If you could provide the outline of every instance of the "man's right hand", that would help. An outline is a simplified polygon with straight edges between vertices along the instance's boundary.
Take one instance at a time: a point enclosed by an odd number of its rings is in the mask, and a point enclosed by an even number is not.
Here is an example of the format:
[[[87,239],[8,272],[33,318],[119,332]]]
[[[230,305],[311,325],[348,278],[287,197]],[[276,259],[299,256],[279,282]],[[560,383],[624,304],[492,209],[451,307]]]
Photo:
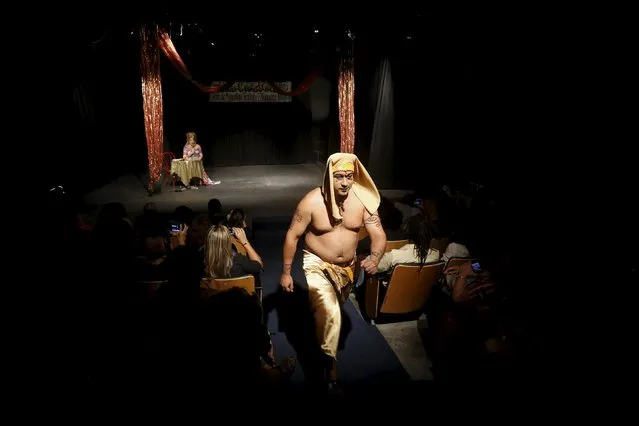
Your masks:
[[[293,292],[294,287],[293,282],[292,276],[291,275],[286,273],[282,273],[280,280],[280,284],[282,288],[285,292]]]

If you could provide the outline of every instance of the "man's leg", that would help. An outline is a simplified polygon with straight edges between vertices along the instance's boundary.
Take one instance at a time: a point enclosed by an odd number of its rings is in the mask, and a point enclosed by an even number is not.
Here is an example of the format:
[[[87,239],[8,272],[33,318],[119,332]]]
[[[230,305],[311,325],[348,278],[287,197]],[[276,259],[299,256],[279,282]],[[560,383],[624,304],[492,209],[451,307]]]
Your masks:
[[[330,358],[335,359],[339,342],[339,338],[341,329],[341,311],[339,301],[335,292],[331,284],[321,272],[312,271],[305,274],[308,286],[308,290],[310,301],[313,311],[316,327],[316,331],[318,342],[323,353]]]
[[[328,365],[326,378],[327,382],[332,382],[337,381],[337,365],[336,360],[337,359],[333,358],[329,361],[329,365]]]
[[[337,379],[336,356],[338,348],[342,322],[340,305],[339,300],[332,285],[326,278],[323,273],[313,270],[305,270],[305,274],[308,287],[309,298],[313,311],[315,321],[317,338],[322,354],[323,359],[324,381],[329,391],[336,392],[340,392],[337,388]]]

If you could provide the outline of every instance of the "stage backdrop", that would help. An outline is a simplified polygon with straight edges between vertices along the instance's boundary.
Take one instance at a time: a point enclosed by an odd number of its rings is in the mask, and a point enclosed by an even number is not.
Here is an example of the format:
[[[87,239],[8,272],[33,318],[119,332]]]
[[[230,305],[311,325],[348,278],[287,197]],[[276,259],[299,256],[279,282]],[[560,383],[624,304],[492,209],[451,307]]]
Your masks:
[[[264,82],[235,82],[228,88],[223,91],[216,93],[211,93],[209,97],[209,102],[291,102],[293,97],[277,94],[270,86]],[[284,91],[289,92],[292,90],[292,84],[289,80],[285,82],[274,82],[278,87]],[[217,86],[224,84],[225,82],[215,81],[210,85]]]
[[[329,127],[338,126],[336,100],[331,98],[334,83],[322,76],[303,95],[293,97],[277,95],[266,83],[251,79],[239,80],[222,92],[212,95],[194,91],[185,79],[168,68],[163,77],[165,117],[164,124],[170,150],[177,154],[181,154],[187,131],[195,131],[204,152],[204,161],[207,167],[248,165],[312,163],[325,160],[328,140],[334,134]],[[293,90],[307,74],[306,69],[297,80],[284,77],[275,81],[285,91]]]

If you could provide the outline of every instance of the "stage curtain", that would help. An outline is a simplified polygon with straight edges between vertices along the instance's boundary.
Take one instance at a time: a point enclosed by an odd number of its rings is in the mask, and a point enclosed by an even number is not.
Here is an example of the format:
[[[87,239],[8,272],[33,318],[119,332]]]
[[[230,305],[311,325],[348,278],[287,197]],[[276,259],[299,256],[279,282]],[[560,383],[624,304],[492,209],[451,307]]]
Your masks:
[[[157,25],[141,25],[140,30],[141,56],[140,60],[142,87],[144,120],[149,164],[149,184],[148,188],[150,192],[154,191],[157,183],[161,180],[162,171],[163,123],[163,107],[160,68],[160,55],[157,40]]]
[[[384,58],[380,63],[376,73],[372,87],[372,97],[374,108],[373,126],[368,165],[368,171],[375,179],[376,184],[381,188],[392,188],[393,182],[394,146],[394,115],[394,92],[390,61]]]
[[[341,56],[339,65],[338,88],[338,102],[340,130],[340,151],[347,153],[354,153],[355,135],[354,98],[355,93],[354,70],[354,62],[352,49],[346,49]]]

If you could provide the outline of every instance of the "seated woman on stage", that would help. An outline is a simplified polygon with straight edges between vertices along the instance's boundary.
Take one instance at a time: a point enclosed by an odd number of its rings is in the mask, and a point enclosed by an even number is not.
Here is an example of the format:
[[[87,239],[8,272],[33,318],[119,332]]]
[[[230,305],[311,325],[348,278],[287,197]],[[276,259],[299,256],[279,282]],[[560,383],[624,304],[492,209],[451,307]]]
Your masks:
[[[201,146],[197,142],[197,135],[193,132],[187,132],[186,137],[187,141],[183,149],[183,159],[188,160],[203,160],[203,155]],[[204,185],[216,185],[220,183],[220,181],[215,181],[211,180],[206,172],[204,172],[204,176],[202,178]]]
[[[186,135],[187,141],[183,149],[183,159],[195,159],[202,160],[203,156],[201,146],[197,142],[197,135],[193,132],[188,132]]]

